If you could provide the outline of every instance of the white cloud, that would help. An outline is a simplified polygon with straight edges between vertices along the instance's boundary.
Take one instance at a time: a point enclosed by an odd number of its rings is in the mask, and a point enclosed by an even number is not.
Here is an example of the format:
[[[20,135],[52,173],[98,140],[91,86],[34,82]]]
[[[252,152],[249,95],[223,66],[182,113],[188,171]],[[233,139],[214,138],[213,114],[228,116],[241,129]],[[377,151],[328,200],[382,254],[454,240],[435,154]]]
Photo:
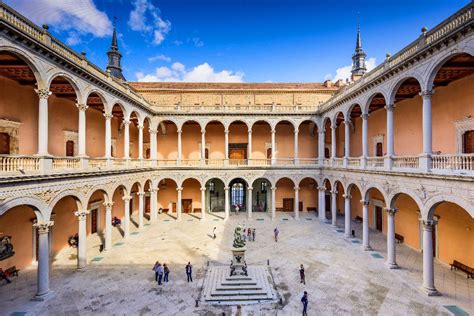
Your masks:
[[[47,24],[53,29],[60,31],[69,31],[67,41],[69,45],[75,45],[81,42],[81,36],[87,35],[91,35],[95,37],[103,37],[112,35],[112,24],[105,12],[98,10],[93,1],[94,0],[64,0],[60,1],[54,0],[6,0],[13,8],[23,14],[37,24]]]
[[[336,81],[340,79],[344,80],[345,81],[346,79],[350,79],[351,75],[352,65],[348,65],[348,66],[341,67],[337,69],[336,70],[336,74],[333,80]],[[369,71],[375,68],[376,64],[376,59],[372,57],[372,58],[367,59],[365,63],[366,65],[367,71]],[[332,74],[327,74],[324,79],[330,79],[332,76]]]
[[[171,60],[171,58],[162,54],[158,55],[156,55],[148,58],[148,61],[152,62],[160,60],[163,61],[170,62]]]
[[[136,77],[139,82],[159,82],[161,81],[172,82],[243,82],[244,73],[240,72],[235,72],[228,70],[224,70],[217,72],[208,63],[204,63],[189,70],[182,64],[176,61],[170,68],[164,66],[156,68],[155,72],[151,74],[145,74],[142,72],[136,72]]]
[[[171,28],[171,22],[167,20],[162,20],[160,10],[151,3],[151,0],[135,0],[133,3],[133,9],[130,13],[128,24],[132,30],[152,34],[153,38],[151,42],[155,45],[160,45],[165,39],[165,37]]]
[[[195,37],[190,40],[193,42],[193,43],[195,47],[200,47],[204,46],[204,42],[198,37]]]

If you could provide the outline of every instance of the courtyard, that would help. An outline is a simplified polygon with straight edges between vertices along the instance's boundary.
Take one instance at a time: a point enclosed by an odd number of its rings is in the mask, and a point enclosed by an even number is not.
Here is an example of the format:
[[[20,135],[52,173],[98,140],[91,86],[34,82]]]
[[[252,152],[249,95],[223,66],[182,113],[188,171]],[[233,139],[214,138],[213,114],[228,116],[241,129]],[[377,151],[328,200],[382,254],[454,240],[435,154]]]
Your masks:
[[[309,292],[309,315],[347,314],[360,315],[450,315],[446,306],[459,306],[467,312],[472,312],[472,297],[474,293],[472,282],[466,281],[465,276],[452,272],[448,268],[437,264],[435,269],[437,285],[443,297],[427,297],[418,290],[422,273],[414,268],[421,259],[420,254],[402,245],[397,246],[398,260],[402,270],[389,270],[384,264],[385,247],[383,234],[371,232],[371,241],[374,251],[363,252],[358,239],[345,239],[341,230],[321,222],[311,213],[304,213],[299,221],[284,213],[280,213],[274,222],[267,215],[255,213],[253,220],[247,220],[244,214],[230,216],[229,221],[224,221],[218,216],[211,214],[203,221],[191,214],[185,214],[180,222],[165,214],[160,214],[158,221],[153,223],[146,222],[144,229],[138,231],[134,224],[129,240],[121,240],[119,230],[114,229],[114,245],[111,251],[100,253],[101,235],[93,235],[88,238],[88,266],[85,271],[76,271],[76,249],[70,248],[63,251],[52,261],[51,286],[55,295],[43,303],[30,300],[35,291],[36,269],[32,267],[24,271],[8,285],[0,285],[0,309],[3,315],[22,313],[29,315],[125,315],[207,315],[236,314],[240,312],[244,315],[298,315],[301,311],[300,299],[304,290]],[[236,306],[213,306],[200,303],[196,308],[207,266],[229,264],[234,227],[240,223],[256,228],[256,242],[247,242],[247,262],[249,266],[270,264],[273,278],[282,303],[265,304],[244,306],[238,311]],[[156,260],[168,264],[171,270],[169,283],[159,286],[155,283],[152,268]],[[189,260],[194,268],[194,283],[187,283],[184,268]],[[299,283],[298,267],[302,263],[305,267],[307,285]],[[274,226],[280,229],[280,239],[277,244],[273,239]],[[360,236],[361,227],[354,223],[355,236]],[[217,239],[211,239],[213,227],[216,227]]]

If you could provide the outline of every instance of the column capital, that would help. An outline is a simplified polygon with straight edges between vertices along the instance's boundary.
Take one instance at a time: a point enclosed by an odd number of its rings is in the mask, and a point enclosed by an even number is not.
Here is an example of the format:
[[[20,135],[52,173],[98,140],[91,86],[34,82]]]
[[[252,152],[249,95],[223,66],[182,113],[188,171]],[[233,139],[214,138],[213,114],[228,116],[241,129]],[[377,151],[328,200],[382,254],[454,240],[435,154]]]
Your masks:
[[[123,119],[123,121],[122,121],[125,126],[129,126],[131,124],[131,120],[127,119]]]
[[[224,131],[225,134],[229,134],[229,128],[225,128]]]
[[[321,135],[325,135],[325,129],[322,129],[317,132]]]
[[[112,207],[114,203],[115,202],[106,201],[108,202],[104,202],[103,204],[105,207],[106,208],[112,208]]]
[[[89,106],[87,104],[83,104],[77,103],[75,104],[77,108],[80,112],[85,112],[88,108]]]
[[[183,189],[183,187],[178,187],[175,189],[179,192],[181,192]]]
[[[332,131],[335,131],[337,129],[337,125],[336,124],[332,124],[330,127]]]
[[[368,206],[370,203],[370,201],[368,200],[360,200],[361,204]]]
[[[388,104],[384,106],[385,110],[388,111],[393,111],[395,107],[395,104]]]
[[[224,189],[225,191],[229,191],[230,188],[227,186],[225,186]]]
[[[137,126],[138,129],[142,131],[144,129],[144,125],[140,124]]]
[[[294,189],[294,191],[299,191],[300,189],[300,187],[295,186]]]
[[[152,135],[156,135],[158,132],[158,130],[156,130],[149,128],[149,130],[148,130],[151,136]]]
[[[326,188],[324,187],[318,187],[317,189],[320,191],[326,191]]]
[[[351,120],[349,119],[344,119],[343,123],[347,126],[351,124]]]
[[[277,187],[275,186],[276,187],[271,187],[272,192],[273,191],[276,191]]]
[[[347,194],[343,194],[343,198],[347,199],[351,199],[351,195]]]
[[[295,135],[298,135],[299,133],[299,129],[295,129],[294,132]]]
[[[419,95],[423,97],[421,98],[427,98],[429,99],[434,94],[434,90],[425,90],[420,92],[419,91]]]
[[[177,132],[178,135],[181,135],[182,133],[182,129],[178,129]]]
[[[202,191],[206,191],[206,187],[201,187],[200,190]]]
[[[434,220],[427,220],[421,219],[422,224],[423,228],[423,230],[432,231],[433,231],[434,227],[438,224],[438,221]]]
[[[248,128],[248,134],[252,134],[252,128],[250,128],[252,127]]]
[[[271,128],[271,132],[272,134],[276,133],[276,128],[274,127]]]
[[[359,116],[363,119],[361,120],[367,120],[369,116],[369,114],[368,113],[364,113]]]
[[[394,216],[398,210],[399,209],[393,208],[385,208],[385,210],[389,216]]]
[[[86,220],[87,216],[90,212],[89,210],[81,210],[83,211],[78,211],[74,212],[74,215],[79,218],[77,219],[80,221]]]
[[[41,222],[38,222],[33,224],[33,228],[34,226],[37,230],[39,234],[47,234],[49,231],[50,227],[54,225],[54,221],[45,221]]]
[[[132,200],[133,197],[131,196],[123,196],[122,199],[124,201],[128,201]]]
[[[104,118],[107,120],[111,120],[113,118],[113,114],[109,113],[103,113]]]
[[[151,193],[155,193],[158,192],[159,189],[157,188],[153,188],[149,189],[150,194]]]
[[[333,195],[337,195],[338,193],[338,191],[337,190],[333,190],[329,192]]]
[[[201,134],[205,134],[206,133],[206,129],[204,128],[202,129],[201,130]]]
[[[52,92],[47,89],[35,89],[35,91],[40,99],[45,100],[47,100],[52,93]]]
[[[145,192],[141,191],[142,192],[137,192],[136,195],[141,197],[145,195]]]

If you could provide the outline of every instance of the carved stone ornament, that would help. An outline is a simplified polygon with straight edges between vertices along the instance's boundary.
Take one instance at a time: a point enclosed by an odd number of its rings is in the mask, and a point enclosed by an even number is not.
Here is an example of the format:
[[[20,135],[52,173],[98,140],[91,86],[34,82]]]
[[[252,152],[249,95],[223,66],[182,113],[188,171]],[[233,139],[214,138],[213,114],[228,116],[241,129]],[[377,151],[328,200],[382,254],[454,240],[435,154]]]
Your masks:
[[[91,211],[85,210],[83,211],[77,211],[73,214],[76,216],[77,216],[79,221],[86,220],[87,216],[90,212]]]
[[[55,190],[49,189],[47,190],[34,193],[35,197],[36,196],[47,203],[48,205],[54,197],[58,195],[58,193],[62,190]]]
[[[38,234],[45,234],[49,232],[49,228],[54,225],[54,222],[52,221],[47,221],[43,222],[38,222],[32,225],[37,229]]]
[[[11,242],[11,236],[4,236],[0,237],[0,261],[8,258],[13,256],[15,253],[13,250],[13,245]]]
[[[87,110],[89,106],[86,104],[82,104],[76,103],[76,106],[78,110],[83,112]]]
[[[46,89],[35,89],[35,91],[38,95],[39,99],[46,100],[47,100],[52,93],[52,92]]]

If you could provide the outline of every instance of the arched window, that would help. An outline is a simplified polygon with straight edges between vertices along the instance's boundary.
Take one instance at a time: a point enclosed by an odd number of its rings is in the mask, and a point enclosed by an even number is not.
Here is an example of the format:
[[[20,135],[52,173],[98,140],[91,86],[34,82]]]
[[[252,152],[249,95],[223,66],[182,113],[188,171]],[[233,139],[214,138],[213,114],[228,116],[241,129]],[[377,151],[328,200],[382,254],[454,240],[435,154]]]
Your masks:
[[[232,202],[231,200],[232,205],[243,205],[244,203],[244,187],[242,183],[237,183],[233,184],[231,189],[232,191],[232,195],[231,193],[232,198]]]

